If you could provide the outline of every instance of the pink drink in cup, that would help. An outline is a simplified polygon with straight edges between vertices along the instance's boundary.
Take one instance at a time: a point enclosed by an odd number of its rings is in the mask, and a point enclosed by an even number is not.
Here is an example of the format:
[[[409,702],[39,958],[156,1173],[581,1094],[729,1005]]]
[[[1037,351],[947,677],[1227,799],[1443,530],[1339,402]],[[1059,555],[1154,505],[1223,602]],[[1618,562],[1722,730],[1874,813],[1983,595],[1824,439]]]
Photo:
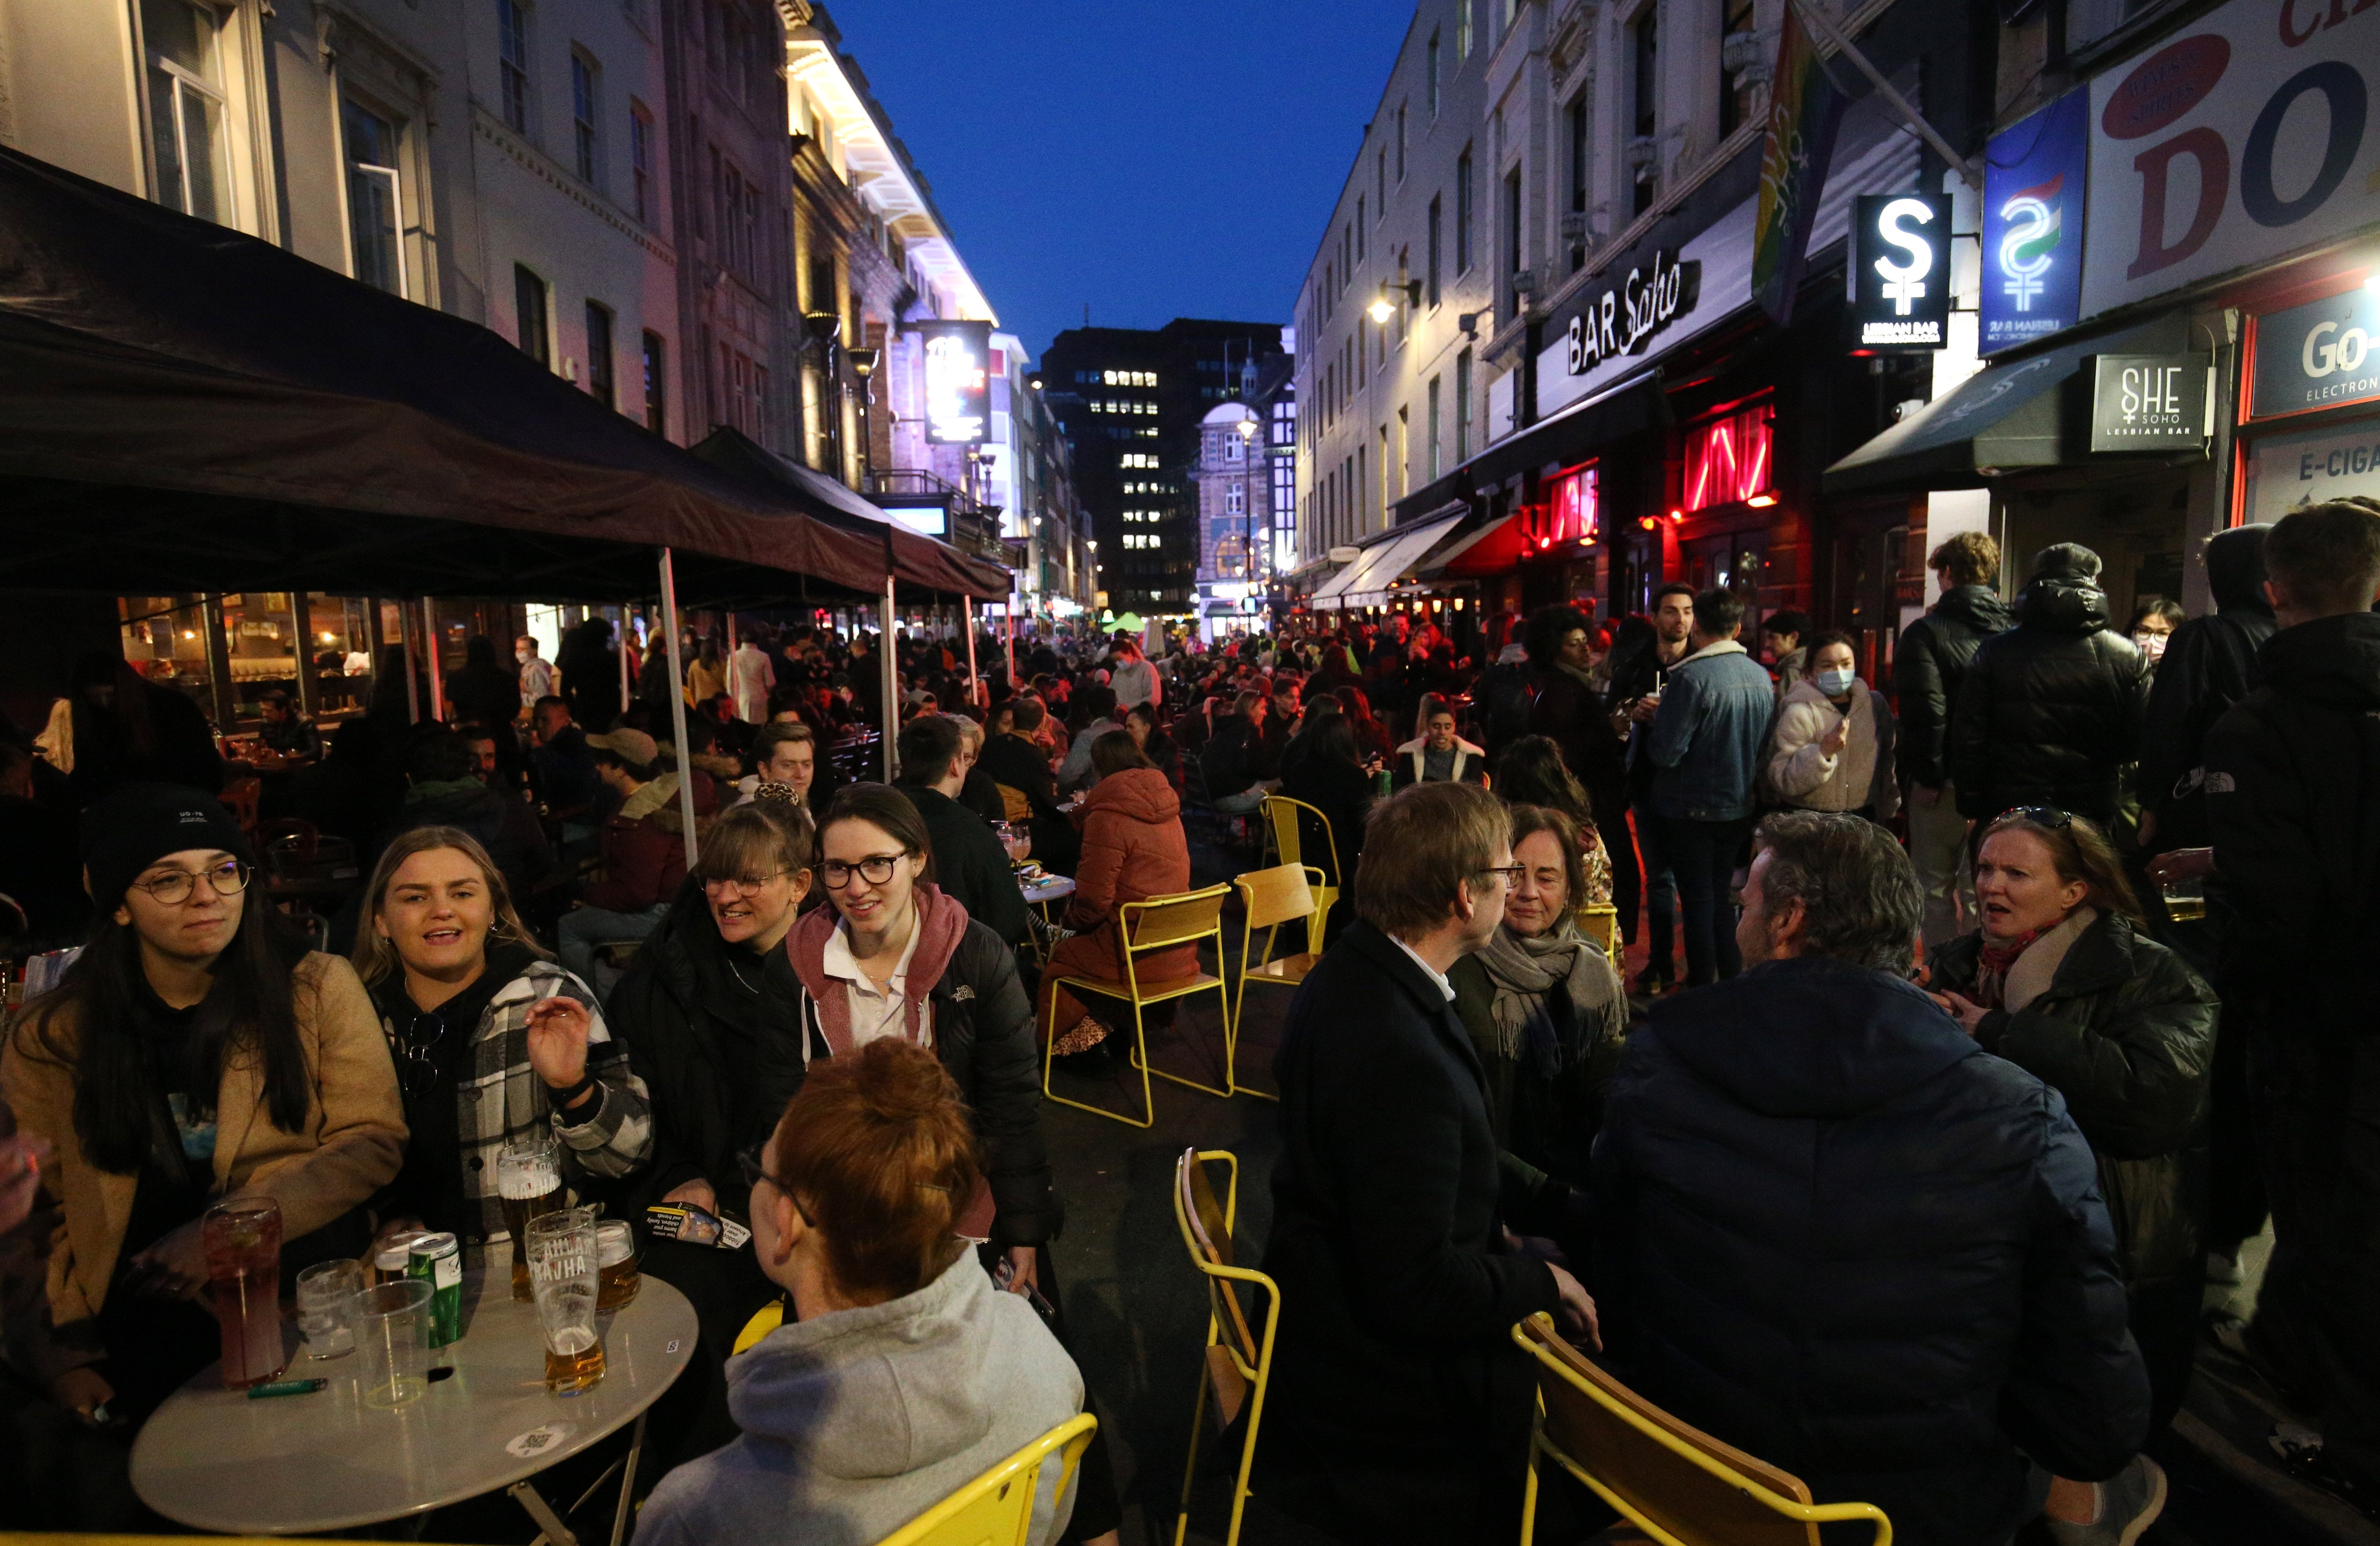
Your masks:
[[[282,1240],[282,1216],[277,1203],[268,1199],[244,1199],[219,1203],[206,1210],[202,1226],[202,1239],[211,1282],[211,1292],[221,1333],[223,1387],[239,1391],[274,1379],[285,1366],[279,1299],[279,1256]]]

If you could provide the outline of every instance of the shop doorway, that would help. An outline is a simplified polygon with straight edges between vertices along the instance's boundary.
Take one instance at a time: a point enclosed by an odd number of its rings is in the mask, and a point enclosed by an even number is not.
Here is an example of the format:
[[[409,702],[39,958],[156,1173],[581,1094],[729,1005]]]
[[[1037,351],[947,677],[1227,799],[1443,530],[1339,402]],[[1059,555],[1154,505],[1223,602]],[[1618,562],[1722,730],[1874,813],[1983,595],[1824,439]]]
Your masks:
[[[1909,527],[1905,505],[1897,502],[1879,509],[1837,513],[1828,555],[1828,594],[1820,613],[1820,627],[1840,629],[1851,634],[1861,678],[1872,684],[1890,682],[1903,595],[1908,588],[1902,571],[1908,559]]]
[[[2109,627],[2122,633],[2136,607],[2152,600],[2182,601],[2193,483],[2192,469],[2160,469],[2081,488],[2011,489],[2006,501],[2004,562],[2011,597],[2022,589],[2039,550],[2058,541],[2079,543],[2098,554],[2102,563],[2101,584],[2108,598]],[[2212,529],[2211,521],[2200,521],[2199,529]]]

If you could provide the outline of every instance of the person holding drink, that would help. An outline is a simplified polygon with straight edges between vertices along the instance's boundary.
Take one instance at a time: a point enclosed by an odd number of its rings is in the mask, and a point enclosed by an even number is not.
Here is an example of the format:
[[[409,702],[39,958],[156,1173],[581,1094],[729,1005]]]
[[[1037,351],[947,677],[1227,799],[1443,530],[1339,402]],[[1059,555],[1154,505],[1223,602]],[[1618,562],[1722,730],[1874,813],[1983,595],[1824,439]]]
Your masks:
[[[0,1052],[0,1092],[28,1132],[49,1141],[42,1185],[63,1204],[47,1270],[51,1330],[33,1356],[55,1400],[89,1421],[132,1427],[224,1350],[220,1327],[200,1302],[213,1279],[204,1215],[212,1203],[271,1202],[278,1212],[277,1276],[361,1250],[370,1236],[362,1207],[400,1168],[407,1133],[395,1072],[365,990],[348,962],[304,948],[253,878],[255,856],[228,810],[213,798],[174,786],[129,785],[85,813],[82,860],[99,916],[89,943],[57,986],[26,1008]],[[247,1244],[261,1258],[261,1231]]]
[[[452,827],[425,827],[403,834],[382,853],[367,887],[355,956],[395,1059],[412,1141],[395,1181],[380,1200],[382,1238],[404,1229],[453,1233],[462,1241],[512,1240],[515,1298],[529,1298],[523,1229],[528,1219],[563,1205],[566,1183],[627,1178],[648,1164],[654,1129],[646,1091],[585,984],[552,960],[523,926],[492,858],[470,836]]]

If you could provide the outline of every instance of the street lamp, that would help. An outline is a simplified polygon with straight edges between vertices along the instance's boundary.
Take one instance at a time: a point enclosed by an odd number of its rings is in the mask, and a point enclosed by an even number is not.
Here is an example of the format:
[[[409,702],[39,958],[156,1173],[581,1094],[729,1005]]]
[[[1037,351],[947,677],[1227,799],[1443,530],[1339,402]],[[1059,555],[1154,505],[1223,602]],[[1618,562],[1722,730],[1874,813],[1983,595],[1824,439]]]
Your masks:
[[[839,312],[806,312],[803,322],[811,342],[819,347],[821,362],[822,388],[821,397],[828,409],[822,416],[831,467],[838,482],[844,478],[841,443],[841,408],[843,393],[837,346],[843,321]]]
[[[1395,312],[1397,302],[1392,296],[1401,295],[1406,305],[1417,308],[1420,303],[1422,281],[1415,280],[1401,283],[1384,280],[1379,283],[1378,296],[1366,309],[1375,324],[1385,325]]]
[[[872,432],[869,409],[871,399],[870,380],[881,356],[878,348],[854,348],[844,353],[860,384],[859,402],[862,423],[861,452],[862,481],[865,486],[872,473]]]

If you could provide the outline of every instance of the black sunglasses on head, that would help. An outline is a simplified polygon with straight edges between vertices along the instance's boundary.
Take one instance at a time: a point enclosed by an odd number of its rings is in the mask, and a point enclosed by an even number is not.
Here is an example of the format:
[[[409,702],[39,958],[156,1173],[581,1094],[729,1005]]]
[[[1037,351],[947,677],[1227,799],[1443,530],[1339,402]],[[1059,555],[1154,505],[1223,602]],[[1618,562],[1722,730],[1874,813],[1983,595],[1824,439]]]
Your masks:
[[[2071,814],[2061,809],[2044,805],[2030,805],[2012,808],[1995,819],[1995,826],[2012,819],[2022,820],[2058,830],[2062,830],[2070,827],[2075,819]]]

